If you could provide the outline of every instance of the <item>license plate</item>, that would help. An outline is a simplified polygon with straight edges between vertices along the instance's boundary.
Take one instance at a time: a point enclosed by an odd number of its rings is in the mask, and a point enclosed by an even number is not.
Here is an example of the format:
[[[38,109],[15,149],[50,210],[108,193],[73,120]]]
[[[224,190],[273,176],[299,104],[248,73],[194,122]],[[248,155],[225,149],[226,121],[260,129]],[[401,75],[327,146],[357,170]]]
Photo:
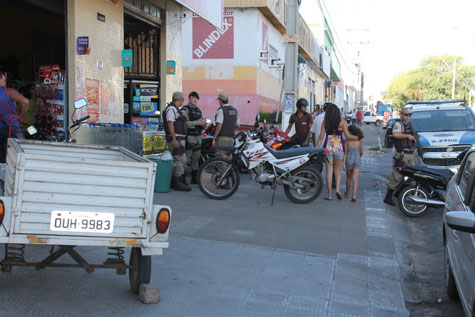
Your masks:
[[[51,211],[50,231],[77,232],[107,233],[113,233],[115,215],[111,213],[84,212],[66,211]]]

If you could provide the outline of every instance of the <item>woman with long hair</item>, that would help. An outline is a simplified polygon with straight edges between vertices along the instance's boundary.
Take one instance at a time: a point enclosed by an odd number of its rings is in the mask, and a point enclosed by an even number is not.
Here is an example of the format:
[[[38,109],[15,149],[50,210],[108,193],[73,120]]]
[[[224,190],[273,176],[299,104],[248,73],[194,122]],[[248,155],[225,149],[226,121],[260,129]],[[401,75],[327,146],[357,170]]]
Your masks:
[[[333,172],[335,173],[336,191],[336,195],[337,199],[341,200],[342,196],[340,192],[341,176],[341,169],[345,146],[344,144],[343,133],[347,139],[354,140],[358,140],[358,137],[349,133],[346,121],[341,119],[341,113],[339,109],[335,104],[327,103],[327,108],[325,114],[325,118],[322,124],[320,135],[317,144],[320,144],[324,140],[323,146],[326,150],[326,176],[328,196],[323,199],[332,200],[332,178]]]

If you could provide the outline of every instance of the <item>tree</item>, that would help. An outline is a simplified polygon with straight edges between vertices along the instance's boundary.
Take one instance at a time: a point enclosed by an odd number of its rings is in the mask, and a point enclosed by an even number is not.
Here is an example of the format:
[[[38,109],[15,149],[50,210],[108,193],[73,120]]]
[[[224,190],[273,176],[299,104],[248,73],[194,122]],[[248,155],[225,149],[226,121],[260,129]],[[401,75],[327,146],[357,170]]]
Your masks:
[[[475,66],[464,65],[462,57],[456,56],[442,55],[444,56],[430,56],[422,61],[419,68],[395,75],[387,90],[387,94],[384,100],[391,100],[396,109],[400,109],[406,105],[408,100],[441,99],[450,99],[452,96],[452,86],[454,63],[456,71],[455,94],[455,98],[468,98],[468,92],[475,87]]]

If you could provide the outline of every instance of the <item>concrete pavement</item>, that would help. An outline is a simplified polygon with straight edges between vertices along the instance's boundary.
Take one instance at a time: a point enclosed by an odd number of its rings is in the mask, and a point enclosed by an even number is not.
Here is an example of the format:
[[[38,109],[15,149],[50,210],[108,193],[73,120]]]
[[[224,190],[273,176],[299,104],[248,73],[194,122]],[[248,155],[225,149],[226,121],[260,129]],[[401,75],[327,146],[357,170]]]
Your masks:
[[[352,203],[348,200],[330,202],[323,200],[326,188],[315,202],[307,205],[296,205],[286,198],[282,188],[277,188],[274,206],[270,206],[272,194],[270,188],[262,189],[243,174],[239,190],[232,198],[222,201],[208,200],[195,186],[191,193],[173,192],[155,195],[155,202],[173,206],[170,246],[163,256],[153,258],[152,285],[161,289],[161,302],[155,305],[143,305],[129,290],[127,277],[115,275],[112,270],[98,270],[90,275],[79,269],[46,269],[38,272],[30,268],[15,268],[11,274],[0,274],[0,307],[4,314],[14,316],[49,316],[53,315],[96,316],[304,316],[409,316],[404,297],[404,282],[409,270],[404,263],[403,249],[410,239],[401,239],[401,223],[395,224],[395,211],[381,202],[382,189],[391,165],[390,154],[372,154],[364,157],[357,203]],[[101,262],[107,257],[105,248],[80,248],[91,261]],[[368,141],[365,148],[373,147],[380,131],[373,127],[365,127]],[[40,247],[33,251],[38,256],[48,253],[49,248]]]

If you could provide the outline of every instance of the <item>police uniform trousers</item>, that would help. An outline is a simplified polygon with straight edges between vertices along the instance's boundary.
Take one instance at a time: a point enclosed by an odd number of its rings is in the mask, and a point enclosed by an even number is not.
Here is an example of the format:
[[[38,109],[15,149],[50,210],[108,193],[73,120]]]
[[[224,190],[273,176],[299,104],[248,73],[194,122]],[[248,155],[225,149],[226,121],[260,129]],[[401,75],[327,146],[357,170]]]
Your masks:
[[[185,172],[186,159],[185,146],[186,145],[185,138],[183,138],[178,142],[182,145],[178,149],[174,148],[172,142],[167,142],[168,146],[168,150],[172,153],[174,161],[173,174],[174,176],[178,177],[182,176]]]
[[[216,145],[217,147],[224,146],[234,146],[234,139],[233,137],[219,136],[216,139]],[[226,158],[224,159],[232,160],[232,152],[228,151],[224,151],[219,150],[215,152],[218,157]]]
[[[186,159],[190,161],[192,170],[198,170],[199,168],[199,162],[201,154],[201,145],[202,139],[201,135],[193,136],[195,135],[188,135],[187,138]]]
[[[404,165],[416,165],[416,160],[415,153],[402,153],[402,154],[398,152],[397,151],[394,157],[400,159]],[[396,188],[403,176],[394,168],[397,166],[393,166],[393,170],[390,176],[388,184],[388,189],[393,190],[397,189]]]

